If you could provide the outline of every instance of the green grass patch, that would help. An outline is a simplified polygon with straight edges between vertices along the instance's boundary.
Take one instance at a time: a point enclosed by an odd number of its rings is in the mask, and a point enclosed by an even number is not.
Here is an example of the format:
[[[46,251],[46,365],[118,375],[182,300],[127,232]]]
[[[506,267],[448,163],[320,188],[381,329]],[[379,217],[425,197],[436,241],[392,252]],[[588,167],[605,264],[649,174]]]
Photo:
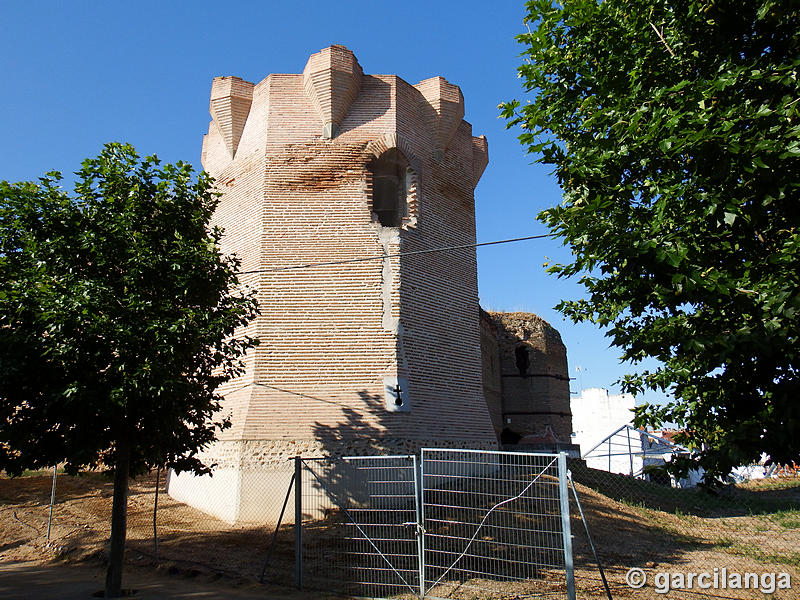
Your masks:
[[[629,506],[641,507],[671,513],[682,518],[691,516],[709,518],[768,515],[784,512],[794,513],[800,510],[800,479],[758,480],[758,485],[751,483],[736,485],[731,484],[712,489],[706,487],[676,488],[627,476],[589,468],[582,462],[573,461],[570,465],[575,481]],[[786,519],[786,523],[793,523],[797,520],[793,515]],[[796,524],[787,526],[796,529]]]
[[[16,477],[33,477],[52,476],[53,472],[52,468],[48,468],[50,469],[25,470],[19,475]],[[13,477],[4,471],[0,471],[0,479],[9,479]],[[59,475],[64,473],[63,467],[58,467],[57,472]]]
[[[791,509],[789,510],[780,510],[769,516],[770,519],[782,527],[788,529],[800,529],[800,510],[796,509]]]
[[[723,537],[716,540],[712,547],[731,555],[748,557],[761,563],[766,564],[782,564],[799,567],[800,565],[800,552],[777,553],[764,551],[755,545],[745,544],[738,540],[727,537]]]

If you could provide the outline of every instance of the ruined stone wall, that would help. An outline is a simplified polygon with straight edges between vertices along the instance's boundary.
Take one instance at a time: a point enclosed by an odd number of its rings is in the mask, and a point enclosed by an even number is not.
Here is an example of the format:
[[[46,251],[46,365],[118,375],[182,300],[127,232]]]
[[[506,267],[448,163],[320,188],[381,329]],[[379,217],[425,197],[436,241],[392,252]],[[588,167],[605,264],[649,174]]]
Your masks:
[[[484,388],[488,403],[497,402],[496,379],[487,376],[487,362],[494,362],[492,355],[496,351],[499,365],[500,397],[503,425],[502,439],[505,443],[534,444],[570,443],[572,428],[570,408],[570,396],[566,349],[558,332],[536,314],[520,312],[508,313],[490,311],[487,315],[494,326],[496,343],[484,337]],[[490,412],[497,413],[497,406],[490,406]]]
[[[335,45],[311,56],[302,74],[273,74],[255,85],[230,76],[213,80],[210,127],[203,144],[203,165],[216,179],[223,195],[214,221],[225,229],[223,249],[240,257],[243,271],[262,271],[242,276],[242,283],[258,291],[261,314],[245,332],[261,339],[261,345],[247,356],[247,373],[223,389],[234,426],[222,438],[229,442],[255,440],[311,444],[320,451],[336,453],[355,439],[381,439],[389,449],[433,444],[494,445],[496,437],[483,399],[475,250],[439,252],[340,264],[348,260],[475,242],[474,188],[487,162],[486,139],[472,137],[459,88],[436,76],[413,86],[393,75],[364,75],[351,51]],[[408,211],[400,227],[381,227],[372,211],[371,161],[388,149],[397,148],[409,163]],[[387,410],[385,378],[403,380],[404,410]],[[284,268],[319,263],[340,263],[288,270]]]

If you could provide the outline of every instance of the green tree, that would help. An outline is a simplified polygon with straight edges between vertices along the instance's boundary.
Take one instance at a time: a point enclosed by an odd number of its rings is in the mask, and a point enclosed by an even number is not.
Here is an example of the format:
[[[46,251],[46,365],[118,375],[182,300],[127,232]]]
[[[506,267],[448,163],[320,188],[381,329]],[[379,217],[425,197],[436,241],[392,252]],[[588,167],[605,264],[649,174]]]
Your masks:
[[[69,472],[105,466],[115,472],[107,598],[120,595],[128,478],[160,465],[201,473],[210,471],[196,456],[230,422],[220,414],[218,386],[240,372],[242,354],[257,341],[233,334],[257,314],[254,296],[236,291],[238,262],[219,253],[220,230],[208,225],[218,200],[205,173],[195,179],[190,164],[161,165],[155,156],[141,159],[130,145],[108,144],[97,158],[84,161],[72,198],[59,186],[60,174],[51,172],[38,183],[0,184],[0,469],[13,473],[63,462]]]
[[[579,276],[587,297],[560,303],[558,309],[573,320],[593,322],[606,328],[612,344],[622,349],[622,358],[635,364],[651,356],[661,365],[652,369],[639,368],[621,381],[624,391],[669,390],[675,399],[664,406],[650,405],[637,408],[636,424],[655,426],[672,421],[685,431],[682,440],[698,450],[698,461],[715,476],[726,473],[732,465],[756,460],[763,451],[777,462],[797,461],[800,454],[800,381],[798,377],[800,289],[800,91],[800,3],[793,0],[534,0],[526,3],[528,31],[517,38],[525,47],[519,74],[532,98],[527,104],[513,101],[500,106],[510,126],[522,126],[521,142],[545,164],[551,165],[563,190],[563,202],[538,216],[572,250],[572,263],[550,266],[549,271],[561,277]]]

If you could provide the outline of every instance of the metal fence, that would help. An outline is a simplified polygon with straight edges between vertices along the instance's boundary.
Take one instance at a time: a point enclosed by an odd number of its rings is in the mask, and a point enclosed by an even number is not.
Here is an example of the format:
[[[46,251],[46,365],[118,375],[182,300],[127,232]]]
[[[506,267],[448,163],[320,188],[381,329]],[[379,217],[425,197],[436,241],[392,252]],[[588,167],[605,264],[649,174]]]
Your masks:
[[[572,576],[565,455],[430,449],[422,451],[419,461],[415,456],[382,456],[308,460],[299,459],[295,485],[300,481],[300,503],[296,505],[295,536],[297,542],[295,571],[298,586],[337,591],[364,597],[476,598],[481,594],[513,593],[520,598],[575,598]]]
[[[417,594],[420,589],[420,568],[418,559],[420,544],[417,527],[419,519],[419,472],[416,456],[370,456],[307,460],[298,459],[302,502],[295,508],[302,517],[296,518],[295,537],[298,542],[296,554],[296,577],[298,586],[323,590],[333,590],[357,596],[378,597]]]
[[[513,594],[518,597],[574,597],[574,591],[568,596],[568,587],[572,585],[571,542],[566,482],[566,455],[431,449],[422,451],[424,554],[425,592],[435,597],[473,598],[482,593]]]
[[[305,587],[372,597],[419,597],[421,582],[429,597],[521,600],[537,593],[567,598],[568,555],[562,552],[564,531],[570,532],[577,599],[608,598],[596,563],[600,558],[613,600],[668,598],[683,600],[754,598],[797,599],[800,582],[800,480],[795,471],[784,470],[777,476],[719,487],[673,487],[668,479],[650,479],[589,468],[579,460],[568,463],[598,558],[594,554],[572,493],[569,497],[569,529],[565,528],[557,459],[524,454],[427,450],[420,456],[303,460],[299,496],[289,484],[295,465],[289,462],[279,478],[273,474],[258,484],[263,521],[232,524],[182,503],[165,493],[165,474],[141,477],[132,482],[129,503],[127,560],[133,564],[163,563],[183,572],[205,571],[295,586],[299,574]],[[97,473],[74,477],[59,474],[51,505],[52,471],[14,479],[0,478],[0,560],[9,561],[50,553],[77,559],[103,555],[108,539],[112,481]],[[645,575],[642,586],[627,578],[631,571]],[[293,517],[299,500],[301,537]],[[781,574],[789,576],[792,589],[781,588]],[[285,504],[283,523],[276,531],[277,517]],[[48,516],[52,505],[52,518],[48,545]],[[302,542],[302,563],[298,563],[298,542]],[[419,497],[419,516],[412,500]]]

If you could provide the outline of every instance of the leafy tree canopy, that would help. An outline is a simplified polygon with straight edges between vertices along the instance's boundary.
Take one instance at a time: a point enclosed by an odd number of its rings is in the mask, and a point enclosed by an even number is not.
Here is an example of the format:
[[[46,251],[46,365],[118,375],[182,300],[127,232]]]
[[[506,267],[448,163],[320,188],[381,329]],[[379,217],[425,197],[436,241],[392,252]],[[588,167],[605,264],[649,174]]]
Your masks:
[[[84,161],[72,198],[59,186],[60,174],[51,172],[37,183],[0,184],[0,468],[10,473],[62,463],[73,472],[85,467],[108,466],[115,472],[110,545],[105,597],[120,597],[126,529],[128,477],[160,465],[202,473],[210,471],[196,456],[230,422],[220,413],[219,385],[241,372],[243,353],[257,342],[249,337],[234,337],[237,328],[245,326],[258,312],[254,296],[231,291],[237,284],[238,262],[219,253],[220,229],[208,227],[217,202],[210,178],[202,173],[195,181],[190,164],[161,165],[155,156],[141,159],[130,145],[108,144],[97,158]]]
[[[190,164],[161,165],[156,157],[139,158],[130,145],[108,144],[97,158],[84,161],[73,198],[59,186],[60,174],[51,172],[37,183],[0,183],[0,468],[13,473],[63,462],[70,471],[101,465],[115,467],[125,447],[132,475],[165,463],[180,470],[208,471],[195,455],[230,423],[218,414],[220,398],[215,389],[240,370],[240,357],[255,340],[232,337],[236,328],[245,325],[257,312],[253,297],[231,291],[236,284],[237,260],[222,256],[218,244],[222,232],[207,225],[218,201],[205,174],[194,179]]]
[[[800,461],[800,381],[798,371],[800,320],[800,35],[800,3],[793,0],[534,0],[526,3],[529,32],[517,37],[525,48],[519,74],[533,98],[525,105],[515,100],[500,106],[504,117],[524,130],[519,140],[544,163],[552,165],[564,193],[562,205],[543,211],[538,217],[572,249],[573,262],[551,266],[548,271],[562,277],[579,276],[588,297],[560,303],[558,309],[575,321],[590,321],[605,327],[612,343],[623,350],[622,358],[635,363],[652,356],[662,365],[624,377],[624,391],[671,390],[675,399],[665,406],[649,405],[637,408],[636,425],[658,426],[672,421],[685,431],[682,440],[700,451],[701,463],[714,474],[725,474],[731,466],[756,460],[765,451],[776,462]]]

